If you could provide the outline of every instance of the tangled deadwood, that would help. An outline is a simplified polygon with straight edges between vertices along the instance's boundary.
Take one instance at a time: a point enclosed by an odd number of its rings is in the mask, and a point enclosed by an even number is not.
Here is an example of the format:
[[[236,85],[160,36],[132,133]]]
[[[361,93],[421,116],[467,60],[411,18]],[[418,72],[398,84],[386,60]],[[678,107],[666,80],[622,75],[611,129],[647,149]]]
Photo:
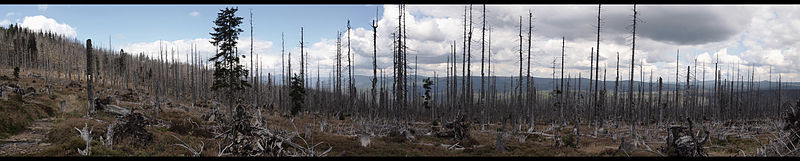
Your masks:
[[[126,115],[121,118],[119,124],[113,128],[113,136],[115,136],[113,139],[114,142],[121,142],[128,138],[132,138],[133,143],[139,145],[137,144],[145,145],[153,141],[153,134],[147,131],[144,127],[151,124],[145,117],[138,113],[131,113],[133,114]]]
[[[79,149],[77,149],[80,155],[81,154],[83,156],[87,156],[91,155],[91,143],[90,145],[92,138],[92,130],[87,129],[87,125],[85,122],[85,126],[81,129],[76,128],[78,127],[74,127],[80,134],[81,139],[84,140],[84,141],[86,144],[85,148],[83,150]]]
[[[784,114],[783,120],[782,121],[783,125],[778,133],[773,135],[775,137],[769,141],[766,145],[762,145],[762,148],[759,150],[758,155],[763,156],[793,156],[795,157],[800,156],[799,149],[796,144],[800,143],[800,110],[800,99],[798,99],[796,103],[782,105],[787,108]]]
[[[103,98],[96,98],[94,101],[95,105],[95,109],[99,111],[104,111],[121,116],[125,116],[130,114],[132,110],[114,105],[110,104],[113,100],[113,98],[109,96],[107,96]]]
[[[258,125],[258,124],[242,105],[236,107],[233,119],[226,123],[222,124],[221,128],[230,127],[229,129],[223,129],[219,136],[224,140],[232,142],[218,153],[223,154],[230,154],[236,156],[325,156],[333,148],[331,147],[324,151],[319,151],[315,148],[323,143],[321,142],[310,147],[303,137],[298,136],[298,132],[290,132],[290,133],[279,131],[275,133],[264,127]],[[301,146],[291,140],[296,137],[301,139],[307,146]]]
[[[225,115],[218,109],[212,109],[207,112],[206,112],[201,115],[201,119],[202,119],[209,122],[217,122],[221,124],[225,124],[222,122],[225,122],[224,118]],[[197,106],[200,107],[202,106]]]
[[[190,151],[194,157],[196,157],[200,156],[204,149],[205,145],[205,143],[201,141],[201,145],[199,147],[199,151],[194,148],[190,145],[185,142],[181,139],[174,135],[171,135],[171,136],[182,143],[178,144],[172,144],[176,146],[182,147]]]
[[[797,133],[800,132],[800,110],[800,99],[798,99],[794,106],[788,106],[788,109],[783,119],[784,123],[783,130],[786,131],[790,132],[790,134],[788,140],[792,143],[794,143],[800,142],[800,134]],[[791,145],[791,149],[795,149],[796,147],[792,144]]]
[[[104,97],[99,97],[94,99],[94,102],[96,110],[102,110],[107,105],[108,105],[112,102],[112,98],[108,96]]]
[[[390,139],[396,142],[403,142],[407,141],[410,142],[414,142],[416,141],[416,137],[414,136],[418,133],[414,129],[406,127],[402,127],[400,128],[393,128],[393,129],[389,131],[388,136]]]
[[[704,150],[702,146],[709,140],[710,133],[704,129],[702,134],[695,134],[692,130],[692,123],[691,119],[687,119],[689,124],[688,128],[684,126],[672,126],[668,128],[668,134],[667,141],[665,145],[666,147],[662,148],[662,152],[667,154],[669,156],[694,157],[704,157],[708,155]]]
[[[6,82],[8,83],[3,83],[0,87],[1,88],[5,91],[9,91],[20,95],[24,95],[28,93],[28,92],[29,91],[25,90],[18,85],[13,83],[10,83]],[[35,90],[34,91],[35,93]]]
[[[478,142],[470,136],[470,123],[465,116],[461,116],[455,120],[451,122],[445,124],[444,128],[440,129],[436,129],[433,131],[438,131],[435,136],[442,138],[451,138],[455,140],[459,141],[465,146],[470,146]]]

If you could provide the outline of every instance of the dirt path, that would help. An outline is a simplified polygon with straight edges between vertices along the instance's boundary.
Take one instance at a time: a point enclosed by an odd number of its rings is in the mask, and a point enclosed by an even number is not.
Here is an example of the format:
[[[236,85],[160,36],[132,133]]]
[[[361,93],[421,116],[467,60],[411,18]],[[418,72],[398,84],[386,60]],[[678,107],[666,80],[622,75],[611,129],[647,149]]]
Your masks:
[[[24,155],[35,154],[43,150],[52,144],[46,143],[47,135],[50,132],[54,125],[54,117],[35,120],[24,132],[11,136],[5,139],[0,140],[0,156],[19,156]]]

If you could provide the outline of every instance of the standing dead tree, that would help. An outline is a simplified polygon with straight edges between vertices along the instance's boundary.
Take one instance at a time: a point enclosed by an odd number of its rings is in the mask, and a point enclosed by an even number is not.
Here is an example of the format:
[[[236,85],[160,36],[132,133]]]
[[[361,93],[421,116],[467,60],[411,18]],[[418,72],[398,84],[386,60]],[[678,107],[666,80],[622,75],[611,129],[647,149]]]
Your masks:
[[[632,42],[631,67],[630,76],[629,87],[628,89],[629,93],[628,97],[630,110],[629,113],[631,117],[630,120],[630,131],[632,140],[636,140],[635,131],[635,119],[633,113],[634,113],[633,106],[634,108],[633,85],[634,78],[635,56],[635,49],[636,27],[636,21],[637,21],[636,17],[638,13],[637,14],[636,8],[636,4],[634,4],[633,13],[633,19]]]
[[[371,82],[372,84],[371,93],[372,97],[371,98],[372,106],[373,108],[377,106],[375,97],[376,97],[377,70],[377,58],[376,60],[377,54],[377,30],[378,24],[377,26],[378,11],[376,7],[376,19],[372,20],[372,24],[371,26],[373,29],[373,78]]]
[[[87,109],[88,107],[88,112],[87,116],[88,116],[92,115],[95,111],[93,97],[94,99],[93,85],[94,79],[95,81],[94,67],[92,63],[94,56],[93,58],[92,51],[92,46],[91,39],[87,39],[86,44],[86,56],[87,60],[86,63],[86,68],[87,92],[88,102]]]
[[[348,108],[349,110],[353,110],[355,98],[356,98],[356,90],[353,81],[353,67],[352,63],[355,56],[351,56],[351,50],[350,35],[352,31],[351,30],[350,22],[348,19],[347,24],[347,40],[348,45],[347,49],[348,67],[348,77],[349,75],[348,82],[348,87],[349,95]]]
[[[467,66],[466,71],[466,75],[467,86],[465,91],[465,96],[466,98],[465,100],[467,103],[465,108],[469,110],[466,113],[468,117],[471,117],[472,112],[473,104],[473,91],[471,77],[471,43],[473,33],[472,20],[472,6],[470,3],[469,12],[469,30],[466,42],[467,42],[466,53],[467,54],[466,61]]]
[[[537,99],[536,95],[535,80],[531,75],[531,67],[530,65],[532,53],[531,54],[532,43],[531,45],[532,39],[532,14],[530,10],[529,13],[528,36],[528,45],[527,52],[528,50],[527,59],[527,74],[526,78],[527,100],[531,100],[533,102],[527,103],[528,108],[528,112],[529,124],[530,126],[528,131],[533,131],[535,124],[536,118],[535,120],[534,110],[536,106],[536,99]]]
[[[595,129],[594,134],[597,135],[598,126],[602,126],[603,118],[605,110],[599,103],[599,99],[605,99],[605,97],[601,98],[598,93],[599,75],[600,46],[599,43],[600,39],[601,19],[601,4],[598,4],[597,27],[596,54],[595,61],[595,79],[594,96],[593,98],[595,101],[593,108],[594,113],[592,115],[594,119],[593,120],[595,125]],[[605,87],[605,84],[602,86]]]
[[[486,25],[486,7],[484,3],[483,8],[483,20],[481,34],[481,68],[480,66],[481,72],[481,81],[480,94],[478,102],[481,113],[481,117],[487,117],[484,115],[484,111],[486,107],[485,104],[486,103],[485,98],[486,93],[484,87],[485,89],[485,82],[484,84],[485,79],[484,66],[485,51],[486,49],[485,47],[486,43],[485,39]],[[485,122],[484,122],[481,123],[482,127]],[[482,121],[485,119],[481,119]]]
[[[523,85],[523,63],[524,65],[523,56],[523,41],[524,41],[522,33],[522,29],[523,25],[522,22],[523,18],[524,17],[520,16],[519,27],[519,50],[518,48],[519,54],[519,69],[518,84],[517,89],[518,87],[517,99],[515,108],[517,108],[517,110],[522,110],[523,102],[524,102],[523,97]],[[519,120],[518,119],[514,119],[512,118],[514,122],[518,122]]]

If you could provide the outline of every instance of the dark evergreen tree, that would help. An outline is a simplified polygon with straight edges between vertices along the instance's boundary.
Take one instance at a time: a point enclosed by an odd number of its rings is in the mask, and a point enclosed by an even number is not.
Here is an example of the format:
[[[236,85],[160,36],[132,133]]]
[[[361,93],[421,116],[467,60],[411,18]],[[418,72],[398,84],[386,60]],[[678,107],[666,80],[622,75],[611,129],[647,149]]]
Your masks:
[[[431,92],[431,88],[434,83],[433,82],[430,78],[425,78],[427,79],[423,79],[424,84],[423,85],[424,90],[425,88],[424,99],[424,108],[426,109],[430,109],[433,103],[432,100]]]
[[[213,28],[215,32],[210,34],[213,40],[210,43],[219,48],[218,52],[208,60],[214,62],[213,83],[211,87],[212,91],[216,91],[223,88],[227,91],[229,110],[232,109],[235,99],[237,91],[242,90],[247,87],[250,87],[249,83],[244,78],[248,77],[248,72],[239,62],[239,57],[236,46],[239,33],[244,31],[238,27],[242,22],[242,17],[235,16],[235,12],[238,11],[238,8],[226,8],[223,10],[221,9],[216,20],[214,22],[216,26]],[[241,58],[245,58],[243,54]]]
[[[291,110],[291,115],[294,116],[298,114],[303,108],[304,104],[304,98],[306,94],[305,91],[304,84],[302,78],[295,74],[295,75],[291,77],[291,89],[290,94],[291,100],[293,104]]]

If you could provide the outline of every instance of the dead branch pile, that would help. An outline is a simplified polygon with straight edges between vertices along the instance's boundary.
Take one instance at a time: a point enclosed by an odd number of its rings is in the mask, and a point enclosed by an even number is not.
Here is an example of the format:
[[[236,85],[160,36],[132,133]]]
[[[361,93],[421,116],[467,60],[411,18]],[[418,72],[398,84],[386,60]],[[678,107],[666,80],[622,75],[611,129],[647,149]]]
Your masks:
[[[416,141],[416,139],[415,135],[420,133],[415,130],[416,129],[406,127],[403,127],[399,128],[395,128],[389,131],[388,136],[388,137],[393,138],[390,140],[397,140],[398,142],[402,142],[407,141],[412,143]]]
[[[702,146],[708,141],[710,136],[708,131],[703,130],[702,136],[700,133],[696,134],[692,131],[692,121],[689,119],[687,119],[689,124],[688,128],[684,126],[672,126],[668,128],[668,134],[667,141],[665,145],[666,147],[662,148],[662,152],[667,154],[669,156],[694,157],[704,157],[708,155],[704,150]]]
[[[283,131],[276,130],[275,133],[263,127],[257,125],[253,117],[245,109],[242,105],[236,107],[233,118],[230,122],[221,126],[223,132],[217,137],[222,137],[223,140],[227,140],[231,142],[230,144],[220,151],[220,155],[229,154],[237,156],[325,156],[330,151],[332,147],[323,152],[316,149],[322,142],[309,146],[303,137],[299,137],[297,132],[288,133]],[[297,137],[307,144],[305,147],[291,141],[293,137]],[[228,129],[223,129],[226,127],[231,127]]]
[[[34,91],[36,90],[31,87],[27,88],[29,89],[24,89],[18,85],[13,83],[10,83],[6,82],[8,83],[4,83],[0,86],[4,91],[8,91],[21,95],[25,95],[29,93],[36,92]]]
[[[138,113],[131,113],[133,114],[126,115],[121,118],[119,124],[113,128],[113,136],[115,136],[113,139],[114,142],[120,142],[128,138],[132,138],[133,144],[140,144],[145,145],[153,141],[153,134],[147,131],[144,127],[151,124],[145,117]]]
[[[762,145],[758,155],[765,156],[796,156],[794,157],[800,156],[800,153],[796,153],[800,148],[797,147],[800,142],[800,110],[800,99],[799,99],[794,105],[788,104],[784,105],[787,109],[783,118],[783,125],[781,129],[777,134],[773,134],[774,138],[775,139],[771,139],[769,143],[765,145]]]
[[[445,124],[444,128],[440,129],[434,129],[434,131],[440,131],[436,133],[436,137],[447,138],[451,138],[460,141],[463,145],[468,146],[472,145],[472,143],[476,143],[475,139],[470,136],[470,123],[465,116],[462,116],[457,119],[451,122]]]
[[[132,110],[125,108],[114,105],[110,104],[113,100],[113,98],[109,96],[107,96],[103,98],[96,98],[94,101],[96,110],[109,112],[110,113],[122,116],[130,115],[131,111]]]

